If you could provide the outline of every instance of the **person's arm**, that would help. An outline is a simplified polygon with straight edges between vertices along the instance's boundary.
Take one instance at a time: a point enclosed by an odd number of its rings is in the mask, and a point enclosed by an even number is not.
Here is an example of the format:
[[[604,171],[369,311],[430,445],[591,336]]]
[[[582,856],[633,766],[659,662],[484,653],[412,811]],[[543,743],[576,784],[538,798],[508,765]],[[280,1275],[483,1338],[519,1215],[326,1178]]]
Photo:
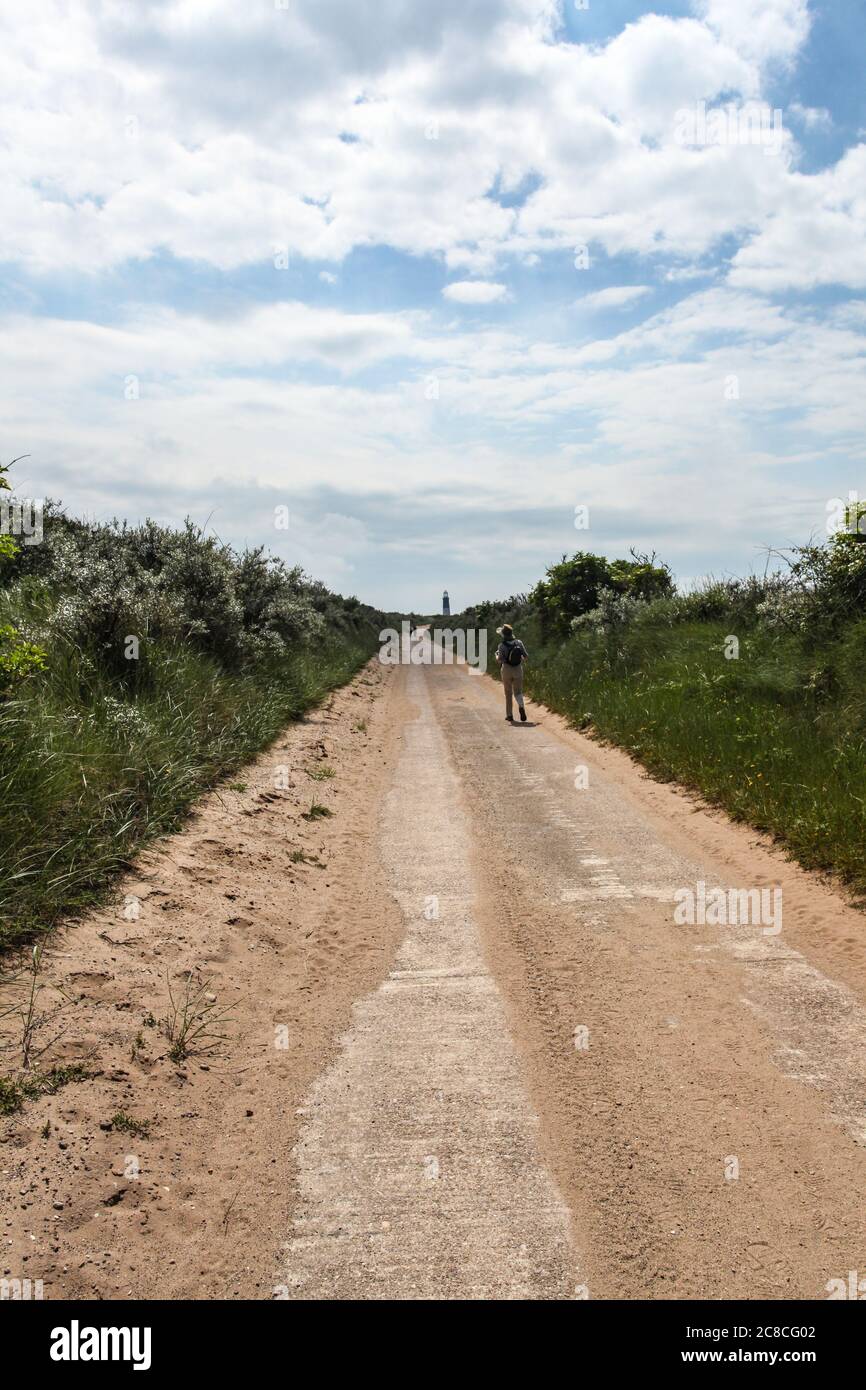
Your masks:
[[[524,644],[521,641],[522,655],[522,662],[527,663],[529,658],[528,656],[528,652]]]
[[[502,643],[497,648],[495,654],[495,658],[499,666],[501,667],[503,659],[502,654]]]

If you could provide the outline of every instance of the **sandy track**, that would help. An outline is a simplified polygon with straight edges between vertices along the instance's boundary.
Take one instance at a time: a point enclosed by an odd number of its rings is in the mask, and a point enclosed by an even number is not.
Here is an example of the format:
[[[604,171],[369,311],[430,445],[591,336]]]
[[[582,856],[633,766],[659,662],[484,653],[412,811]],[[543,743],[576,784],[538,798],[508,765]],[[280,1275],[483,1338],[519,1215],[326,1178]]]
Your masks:
[[[625,758],[589,743],[543,710],[541,725],[506,725],[497,688],[459,668],[433,666],[402,671],[415,705],[380,826],[380,853],[408,930],[390,979],[356,1005],[340,1056],[311,1092],[298,1147],[301,1189],[285,1273],[288,1297],[510,1297],[707,1298],[826,1297],[828,1283],[865,1264],[861,1192],[866,1174],[866,1012],[862,1004],[863,919],[817,879],[792,867],[771,847],[671,790],[648,782]],[[674,921],[674,894],[700,881],[723,888],[782,887],[782,931],[765,933],[761,925],[681,926]],[[435,896],[442,906],[440,922],[424,922],[421,906]],[[481,982],[491,1011],[482,1014],[472,989]],[[540,1148],[529,1105],[542,1120]],[[567,1243],[561,1198],[572,1217]],[[535,1204],[536,1240],[526,1242]]]
[[[387,981],[356,1005],[339,1059],[313,1089],[298,1147],[301,1195],[286,1263],[286,1288],[299,1298],[570,1298],[579,1284],[567,1210],[541,1158],[537,1142],[537,1119],[526,1097],[499,990],[481,954],[469,857],[470,828],[463,810],[460,782],[432,709],[426,673],[412,667],[404,674],[415,717],[405,728],[393,786],[383,806],[378,838],[390,888],[403,913],[406,935]]]
[[[487,952],[508,1000],[512,1030],[519,1041],[534,1103],[543,1119],[544,1152],[573,1213],[580,1256],[591,1297],[826,1297],[826,1282],[866,1265],[862,1194],[866,1187],[866,1016],[861,987],[865,947],[861,915],[753,835],[695,807],[679,793],[650,784],[624,756],[600,749],[542,710],[540,728],[504,723],[499,689],[457,667],[429,672],[435,707],[470,803],[480,916]],[[751,927],[675,926],[673,894],[699,880],[724,887],[783,885],[783,931],[776,937]],[[575,787],[577,768],[588,769],[588,786]],[[842,969],[836,980],[824,973],[829,961]]]
[[[54,940],[47,975],[71,997],[50,1061],[88,1056],[97,1075],[3,1122],[5,1277],[44,1278],[48,1297],[452,1298],[825,1297],[827,1281],[866,1267],[862,1193],[866,1187],[866,952],[861,915],[754,835],[641,774],[623,755],[594,745],[542,710],[539,725],[505,725],[497,686],[455,667],[371,667],[238,777],[247,789],[206,799],[184,831],[147,855],[123,891],[142,900],[137,921],[116,907]],[[165,975],[199,967],[237,1019],[220,1053],[175,1066],[147,1018],[165,1013]],[[725,887],[783,886],[784,931],[674,925],[673,893],[700,880]],[[144,1139],[102,1128],[119,1109],[152,1123]],[[315,799],[336,814],[310,823],[301,817]],[[274,791],[275,769],[287,767],[289,788]],[[308,776],[325,762],[337,775],[326,781]],[[575,787],[576,766],[588,769],[588,786]]]
[[[121,902],[51,939],[39,1011],[50,1015],[66,993],[69,1002],[43,1029],[44,1038],[65,1029],[42,1063],[85,1058],[95,1077],[40,1100],[0,1123],[0,1234],[3,1277],[43,1279],[46,1298],[139,1298],[273,1297],[282,1243],[289,1228],[295,1190],[293,1146],[303,1094],[332,1056],[355,997],[376,985],[386,972],[399,939],[402,919],[378,865],[374,812],[390,777],[402,707],[392,672],[375,661],[215,795],[205,798],[182,831],[147,853],[121,889]],[[177,994],[189,969],[208,979],[219,1003],[231,1005],[227,1042],[213,1057],[194,1053],[182,1066],[171,1063],[160,1029],[146,1024],[167,1014],[167,971]],[[118,1111],[150,1125],[147,1137],[105,1127]],[[328,806],[334,816],[305,822],[312,801]],[[140,900],[138,919],[126,920],[124,897]],[[332,779],[313,778],[325,766],[334,770]]]

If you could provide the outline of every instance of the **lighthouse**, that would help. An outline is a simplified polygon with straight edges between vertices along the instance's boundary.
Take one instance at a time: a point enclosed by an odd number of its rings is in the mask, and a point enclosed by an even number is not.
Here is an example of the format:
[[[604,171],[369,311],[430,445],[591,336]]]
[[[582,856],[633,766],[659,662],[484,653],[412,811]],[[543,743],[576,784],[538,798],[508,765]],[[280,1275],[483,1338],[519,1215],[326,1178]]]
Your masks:
[[[448,591],[446,589],[443,593],[442,604],[442,616],[450,616],[450,604]]]

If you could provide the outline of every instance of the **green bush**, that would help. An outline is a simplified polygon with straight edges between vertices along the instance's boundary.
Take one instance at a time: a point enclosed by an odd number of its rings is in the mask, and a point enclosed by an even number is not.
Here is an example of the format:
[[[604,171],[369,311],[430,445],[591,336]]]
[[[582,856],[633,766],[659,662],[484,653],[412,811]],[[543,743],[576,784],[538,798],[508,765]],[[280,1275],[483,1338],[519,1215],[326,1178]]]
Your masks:
[[[347,601],[257,548],[240,554],[188,523],[178,532],[149,522],[139,526],[99,525],[70,518],[54,503],[45,508],[41,544],[5,547],[0,584],[0,946],[21,942],[98,900],[144,841],[177,827],[194,798],[256,753],[335,685],[345,682],[376,649],[384,616],[353,597]],[[130,653],[129,637],[138,639],[138,657]]]
[[[570,558],[563,556],[561,561],[548,569],[545,578],[531,591],[530,602],[540,618],[545,636],[566,636],[574,620],[597,608],[602,594],[606,591],[643,601],[665,597],[673,593],[673,579],[667,566],[655,564],[655,558],[633,554],[632,560],[609,561],[604,557],[585,552],[579,552]]]

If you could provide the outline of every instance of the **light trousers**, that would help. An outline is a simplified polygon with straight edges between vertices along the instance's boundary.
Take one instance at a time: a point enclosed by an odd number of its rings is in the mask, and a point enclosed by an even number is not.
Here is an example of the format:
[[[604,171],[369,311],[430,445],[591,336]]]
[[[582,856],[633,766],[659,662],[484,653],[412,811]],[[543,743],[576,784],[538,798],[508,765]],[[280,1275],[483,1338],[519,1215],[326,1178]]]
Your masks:
[[[524,708],[523,683],[523,673],[522,666],[514,667],[503,662],[501,669],[501,677],[505,692],[506,716],[513,716],[513,699],[515,699],[519,708]]]

